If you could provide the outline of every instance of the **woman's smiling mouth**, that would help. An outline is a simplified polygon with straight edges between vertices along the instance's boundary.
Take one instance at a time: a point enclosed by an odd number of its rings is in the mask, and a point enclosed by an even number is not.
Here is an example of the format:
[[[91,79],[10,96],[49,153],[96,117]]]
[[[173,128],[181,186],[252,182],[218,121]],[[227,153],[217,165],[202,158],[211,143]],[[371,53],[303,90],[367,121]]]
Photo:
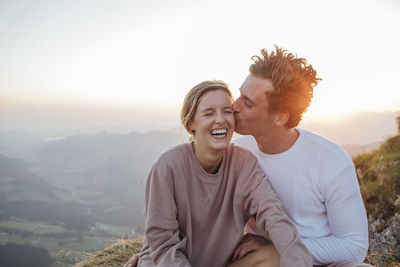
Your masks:
[[[216,138],[221,138],[221,139],[226,137],[228,131],[225,127],[224,129],[215,129],[211,131],[211,135]]]

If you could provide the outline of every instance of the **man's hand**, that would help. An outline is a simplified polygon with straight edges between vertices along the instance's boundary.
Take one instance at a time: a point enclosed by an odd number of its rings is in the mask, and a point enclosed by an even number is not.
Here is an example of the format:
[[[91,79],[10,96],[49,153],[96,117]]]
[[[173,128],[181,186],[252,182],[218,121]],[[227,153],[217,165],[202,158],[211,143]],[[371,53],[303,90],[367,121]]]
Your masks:
[[[136,254],[135,254],[122,266],[125,267],[133,267],[137,266],[137,265],[139,258],[140,254],[138,253]]]
[[[242,240],[238,245],[233,255],[233,261],[241,259],[243,257],[249,253],[250,253],[260,248],[269,244],[271,244],[271,241],[266,239],[262,236],[247,233]]]

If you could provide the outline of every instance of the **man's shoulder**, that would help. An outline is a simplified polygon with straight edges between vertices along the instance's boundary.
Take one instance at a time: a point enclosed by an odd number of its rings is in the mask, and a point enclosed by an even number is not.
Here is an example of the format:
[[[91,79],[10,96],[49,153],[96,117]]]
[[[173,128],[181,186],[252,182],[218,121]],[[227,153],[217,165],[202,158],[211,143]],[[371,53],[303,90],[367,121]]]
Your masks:
[[[336,143],[331,140],[316,133],[306,130],[302,129],[298,129],[304,141],[306,147],[320,157],[326,158],[330,160],[333,160],[341,162],[345,164],[351,163],[351,159],[348,155],[339,144]]]

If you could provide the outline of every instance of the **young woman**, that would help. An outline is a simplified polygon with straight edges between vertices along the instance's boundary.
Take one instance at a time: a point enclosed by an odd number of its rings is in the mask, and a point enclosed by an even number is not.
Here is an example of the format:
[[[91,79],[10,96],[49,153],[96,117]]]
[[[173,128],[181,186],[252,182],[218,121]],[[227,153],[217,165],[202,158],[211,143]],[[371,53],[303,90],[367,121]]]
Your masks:
[[[312,266],[312,257],[301,242],[297,231],[283,211],[279,200],[267,182],[264,172],[257,166],[257,160],[250,152],[230,144],[235,122],[231,105],[233,100],[227,85],[220,81],[206,81],[197,85],[189,91],[184,101],[181,113],[182,124],[191,136],[191,142],[175,146],[161,155],[151,169],[146,185],[146,197],[145,201],[146,215],[145,241],[139,260],[138,266],[175,266],[222,267],[231,263],[236,246],[243,237],[243,229],[249,217],[254,216],[257,225],[272,241],[280,256],[280,266]],[[258,260],[246,266],[271,266],[279,264],[270,261],[267,256],[261,253]]]

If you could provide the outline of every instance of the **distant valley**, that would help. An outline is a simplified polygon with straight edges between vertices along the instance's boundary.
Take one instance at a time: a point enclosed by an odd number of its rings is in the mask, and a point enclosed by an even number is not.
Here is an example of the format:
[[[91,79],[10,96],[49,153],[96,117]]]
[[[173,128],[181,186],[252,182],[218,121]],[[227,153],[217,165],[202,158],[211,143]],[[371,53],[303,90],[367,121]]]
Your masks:
[[[0,133],[0,145],[4,150],[0,152],[0,244],[21,243],[44,247],[55,258],[61,250],[82,251],[91,251],[100,249],[113,238],[120,238],[124,235],[133,233],[144,223],[143,206],[143,188],[149,169],[160,153],[169,146],[183,141],[179,135],[153,131],[146,134],[134,133],[124,135],[105,132],[98,134],[82,134],[51,141],[46,141],[24,133],[13,132],[11,136],[4,132]],[[63,264],[72,263],[78,255],[61,260]],[[20,146],[25,142],[26,146]]]

